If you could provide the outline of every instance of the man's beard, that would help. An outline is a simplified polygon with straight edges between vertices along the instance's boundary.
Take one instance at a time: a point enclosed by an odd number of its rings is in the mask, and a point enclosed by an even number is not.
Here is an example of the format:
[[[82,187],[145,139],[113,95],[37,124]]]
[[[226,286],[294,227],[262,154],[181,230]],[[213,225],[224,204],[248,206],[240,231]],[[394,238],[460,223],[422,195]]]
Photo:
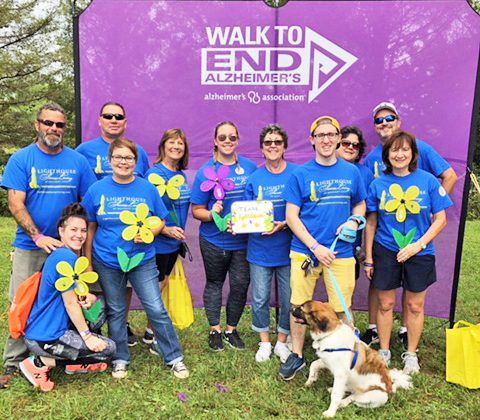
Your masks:
[[[54,150],[62,146],[63,144],[63,136],[61,135],[47,134],[43,131],[39,131],[38,134],[38,138],[42,143],[44,145],[48,148],[52,150]],[[52,137],[56,137],[56,139],[52,141]]]

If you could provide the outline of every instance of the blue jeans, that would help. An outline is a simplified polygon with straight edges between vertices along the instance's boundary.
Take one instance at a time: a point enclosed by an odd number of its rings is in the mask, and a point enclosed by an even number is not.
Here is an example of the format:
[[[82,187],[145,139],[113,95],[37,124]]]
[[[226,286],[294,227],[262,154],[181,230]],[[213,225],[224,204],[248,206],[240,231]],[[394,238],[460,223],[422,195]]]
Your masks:
[[[165,308],[162,299],[158,279],[158,272],[154,258],[126,273],[118,269],[107,266],[97,260],[93,260],[93,268],[99,275],[106,302],[107,319],[109,328],[109,336],[115,343],[117,348],[113,359],[113,363],[130,363],[130,356],[127,341],[128,337],[126,324],[128,308],[127,303],[127,280],[130,282],[141,302],[150,321],[155,335],[157,349],[163,356],[167,365],[172,365],[179,361],[183,360],[183,354],[179,340],[168,313]]]
[[[286,334],[290,334],[290,318],[289,320],[291,291],[290,282],[290,265],[275,267],[265,267],[250,263],[250,273],[252,284],[252,299],[253,297],[252,308],[253,316],[252,329],[257,332],[268,332],[270,329],[270,303],[272,278],[275,274],[278,282],[280,312],[278,332]]]

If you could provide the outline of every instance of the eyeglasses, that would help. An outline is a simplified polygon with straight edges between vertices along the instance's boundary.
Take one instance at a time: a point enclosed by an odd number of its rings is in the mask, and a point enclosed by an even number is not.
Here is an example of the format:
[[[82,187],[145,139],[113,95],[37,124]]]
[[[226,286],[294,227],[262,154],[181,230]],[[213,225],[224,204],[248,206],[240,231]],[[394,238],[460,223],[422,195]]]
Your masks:
[[[341,142],[341,146],[345,148],[347,148],[351,146],[354,150],[359,150],[360,146],[360,143],[354,143],[348,140],[342,140]]]
[[[119,163],[123,161],[124,161],[128,163],[132,163],[135,161],[135,157],[133,156],[126,156],[116,155],[112,155],[112,157],[111,157],[114,162]]]
[[[38,119],[38,123],[39,122],[49,127],[53,127],[54,125],[58,128],[62,129],[66,127],[66,122],[55,122],[50,120],[46,120]]]
[[[116,121],[121,121],[125,119],[125,115],[119,114],[113,114],[107,113],[109,114],[104,114],[100,115],[103,116],[101,117],[107,120],[112,120],[114,117]]]
[[[384,117],[378,117],[374,119],[375,124],[377,125],[381,124],[385,121],[388,122],[392,122],[398,119],[398,117],[394,115],[388,115]]]
[[[324,139],[333,140],[338,137],[339,133],[330,132],[328,133],[324,133],[314,134],[313,137],[316,138],[320,140]]]
[[[284,142],[284,140],[264,140],[262,144],[268,147],[272,145],[273,143],[276,146],[281,146]]]
[[[220,142],[223,142],[227,140],[227,136],[231,142],[236,142],[238,140],[238,136],[234,135],[229,135],[229,136],[222,134],[220,135],[218,135],[217,138]]]

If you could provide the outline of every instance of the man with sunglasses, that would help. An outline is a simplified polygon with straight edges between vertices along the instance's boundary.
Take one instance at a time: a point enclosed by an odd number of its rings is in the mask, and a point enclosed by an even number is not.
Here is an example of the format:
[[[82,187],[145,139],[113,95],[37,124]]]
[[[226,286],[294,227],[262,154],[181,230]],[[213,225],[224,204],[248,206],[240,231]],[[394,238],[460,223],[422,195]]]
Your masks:
[[[393,103],[384,101],[373,108],[373,117],[375,129],[380,138],[381,142],[365,159],[365,165],[374,173],[375,177],[381,176],[385,168],[382,158],[383,143],[395,132],[401,129],[401,120],[396,107]],[[419,139],[415,139],[419,152],[418,168],[426,171],[441,179],[441,184],[448,194],[451,194],[458,179],[457,175],[449,163],[429,144]],[[369,325],[367,331],[361,336],[362,340],[368,344],[379,342],[377,333],[376,320],[376,313],[378,309],[376,290],[370,287],[369,292]],[[403,322],[398,335],[399,339],[406,349],[408,346],[408,341],[407,330]]]
[[[107,102],[101,107],[98,122],[101,132],[101,136],[95,139],[84,142],[76,148],[77,151],[86,157],[97,178],[102,179],[106,176],[111,176],[113,172],[111,166],[108,155],[110,144],[115,140],[124,136],[127,125],[126,113],[124,108],[120,103],[114,102]],[[149,168],[148,156],[143,148],[137,144],[139,153],[139,158],[135,169],[134,174],[143,177]]]
[[[18,225],[14,245],[13,262],[9,290],[9,299],[12,300],[20,284],[34,273],[40,271],[48,255],[63,245],[58,238],[56,224],[66,206],[81,200],[90,185],[96,181],[94,174],[83,156],[63,144],[63,140],[67,122],[65,112],[61,106],[54,103],[41,106],[34,124],[37,135],[36,142],[17,152],[10,157],[5,169],[1,187],[7,190],[9,209]],[[7,387],[18,370],[18,364],[28,356],[28,351],[22,338],[17,340],[8,337],[4,350],[5,374],[0,377],[0,388]]]

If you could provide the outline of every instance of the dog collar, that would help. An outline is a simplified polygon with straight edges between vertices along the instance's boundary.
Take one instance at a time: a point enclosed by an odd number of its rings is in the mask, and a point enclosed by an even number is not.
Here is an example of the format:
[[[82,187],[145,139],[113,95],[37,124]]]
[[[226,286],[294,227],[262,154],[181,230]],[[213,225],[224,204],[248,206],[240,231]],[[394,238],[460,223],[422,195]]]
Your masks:
[[[320,351],[325,352],[331,353],[336,352],[350,352],[354,353],[350,368],[351,369],[353,369],[355,366],[358,360],[359,352],[355,350],[347,348],[337,348],[333,349],[327,348],[329,349],[324,349]]]

